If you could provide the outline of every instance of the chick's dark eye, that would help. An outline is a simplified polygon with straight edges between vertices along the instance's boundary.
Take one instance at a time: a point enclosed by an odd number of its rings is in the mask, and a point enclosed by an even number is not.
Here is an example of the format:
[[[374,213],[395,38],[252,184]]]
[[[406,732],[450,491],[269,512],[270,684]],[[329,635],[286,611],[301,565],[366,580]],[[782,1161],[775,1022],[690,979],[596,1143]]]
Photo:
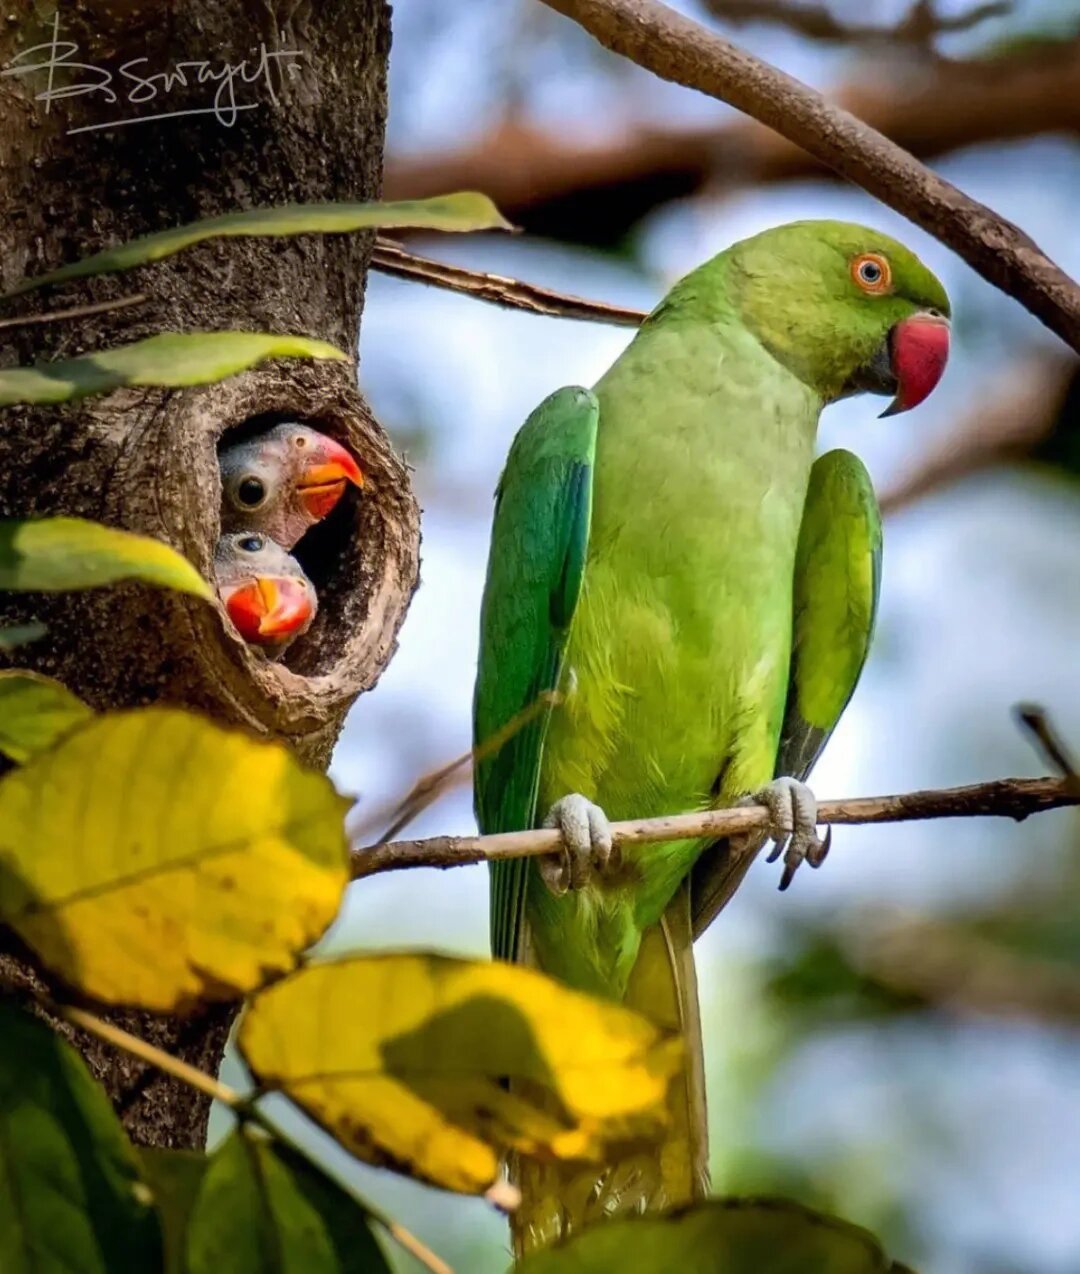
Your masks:
[[[242,479],[236,489],[237,500],[246,508],[254,508],[261,504],[265,497],[265,486],[259,478],[249,476]]]
[[[238,542],[240,549],[246,552],[260,552],[264,547],[264,542],[261,536],[254,535],[242,537]]]

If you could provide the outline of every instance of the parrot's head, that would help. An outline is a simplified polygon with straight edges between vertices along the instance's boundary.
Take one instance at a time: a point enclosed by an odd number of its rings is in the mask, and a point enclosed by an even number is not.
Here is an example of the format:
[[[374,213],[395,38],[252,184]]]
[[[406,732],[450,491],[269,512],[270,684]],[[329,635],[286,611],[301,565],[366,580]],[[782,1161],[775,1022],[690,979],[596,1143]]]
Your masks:
[[[215,548],[215,571],[218,594],[232,622],[247,643],[280,650],[309,629],[317,611],[317,598],[314,588],[297,561],[280,546],[263,534],[251,532],[223,534]]]
[[[921,403],[939,383],[948,357],[950,336],[948,296],[938,278],[908,249],[890,237],[860,225],[831,221],[806,221],[773,228],[739,244],[730,250],[730,279],[741,316],[772,354],[829,402],[859,391],[893,396],[883,416],[905,411]]]
[[[223,449],[219,457],[223,489],[222,528],[225,532],[245,530],[261,533],[290,550],[310,527],[323,519],[335,508],[349,483],[361,488],[364,476],[354,457],[344,446],[322,433],[298,422],[283,422],[261,434]]]

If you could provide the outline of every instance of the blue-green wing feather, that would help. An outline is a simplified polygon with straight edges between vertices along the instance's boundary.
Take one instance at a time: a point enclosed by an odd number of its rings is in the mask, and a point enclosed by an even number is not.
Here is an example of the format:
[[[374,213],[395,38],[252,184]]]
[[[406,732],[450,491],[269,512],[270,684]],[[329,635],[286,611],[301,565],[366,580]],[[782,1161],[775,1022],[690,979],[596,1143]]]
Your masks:
[[[812,469],[800,533],[794,582],[793,642],[788,695],[775,773],[805,779],[820,755],[854,692],[871,644],[877,611],[880,585],[882,540],[880,514],[870,478],[861,461],[850,452],[835,449],[819,458]]]
[[[591,391],[570,386],[554,393],[532,413],[514,440],[497,492],[489,562],[481,613],[480,651],[474,701],[474,746],[478,748],[559,684],[566,641],[583,580],[591,513],[594,458],[599,407]],[[536,713],[493,754],[480,757],[474,772],[474,807],[482,833],[525,829],[534,825],[541,756],[551,707]],[[491,941],[495,958],[514,959],[517,949],[528,869],[527,859],[493,863],[491,871]]]

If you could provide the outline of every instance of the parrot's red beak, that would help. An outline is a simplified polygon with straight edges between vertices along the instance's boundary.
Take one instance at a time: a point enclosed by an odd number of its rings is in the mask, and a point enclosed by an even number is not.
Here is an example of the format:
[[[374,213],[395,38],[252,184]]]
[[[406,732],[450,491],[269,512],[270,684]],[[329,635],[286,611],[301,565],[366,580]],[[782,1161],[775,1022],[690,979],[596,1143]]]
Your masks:
[[[939,383],[947,362],[950,344],[950,326],[948,320],[937,314],[919,312],[897,324],[890,332],[889,343],[890,365],[897,389],[894,399],[881,415],[885,417],[909,410],[923,402]]]
[[[247,581],[235,588],[221,591],[227,613],[244,640],[252,644],[272,644],[301,631],[311,619],[313,610],[308,588],[302,580],[288,577],[261,577]]]
[[[320,445],[316,461],[302,471],[298,481],[299,497],[305,509],[313,521],[319,521],[332,511],[343,495],[347,481],[358,487],[364,486],[364,475],[352,454],[343,446],[332,439],[326,438]]]

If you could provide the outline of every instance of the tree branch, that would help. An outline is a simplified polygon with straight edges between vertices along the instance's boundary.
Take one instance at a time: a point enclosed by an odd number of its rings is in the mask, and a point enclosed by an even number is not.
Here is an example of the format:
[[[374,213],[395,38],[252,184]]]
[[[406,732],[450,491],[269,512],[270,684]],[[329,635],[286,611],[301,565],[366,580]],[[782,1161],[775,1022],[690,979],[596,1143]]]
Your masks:
[[[886,823],[956,817],[997,816],[1021,820],[1035,813],[1080,803],[1068,779],[1046,777],[1038,779],[1003,779],[967,786],[894,795],[826,801],[818,805],[820,825]],[[563,840],[558,830],[537,829],[483,836],[437,837],[422,840],[389,842],[352,851],[352,877],[356,879],[387,871],[416,867],[448,868],[482,862],[550,854],[559,851]],[[658,843],[682,839],[719,838],[766,830],[770,815],[764,806],[739,807],[612,823],[612,831],[616,845]]]
[[[937,35],[966,31],[992,17],[1005,15],[1013,9],[1010,0],[991,0],[958,15],[939,15],[929,0],[917,0],[899,22],[891,26],[877,26],[843,22],[825,5],[790,4],[785,0],[705,0],[706,9],[718,18],[736,25],[763,23],[782,26],[808,39],[820,42],[905,44],[924,47]]]
[[[385,187],[396,198],[419,198],[451,189],[483,189],[511,219],[533,234],[574,242],[616,245],[651,209],[705,189],[713,193],[747,185],[838,176],[807,151],[753,119],[675,126],[613,126],[601,136],[581,139],[508,118],[458,149],[389,157]],[[1080,39],[1070,39],[963,61],[877,59],[830,95],[831,100],[924,161],[966,147],[1051,133],[1080,134]]]
[[[578,22],[604,46],[664,78],[717,98],[763,122],[951,247],[986,279],[1018,300],[1075,349],[1080,350],[1080,287],[1023,232],[919,163],[911,155],[849,113],[829,105],[818,92],[655,0],[542,0],[548,6]]]
[[[646,317],[644,312],[562,293],[505,276],[473,270],[413,254],[391,240],[379,236],[371,260],[372,267],[385,274],[433,285],[507,308],[517,309],[542,315],[636,327]]]

